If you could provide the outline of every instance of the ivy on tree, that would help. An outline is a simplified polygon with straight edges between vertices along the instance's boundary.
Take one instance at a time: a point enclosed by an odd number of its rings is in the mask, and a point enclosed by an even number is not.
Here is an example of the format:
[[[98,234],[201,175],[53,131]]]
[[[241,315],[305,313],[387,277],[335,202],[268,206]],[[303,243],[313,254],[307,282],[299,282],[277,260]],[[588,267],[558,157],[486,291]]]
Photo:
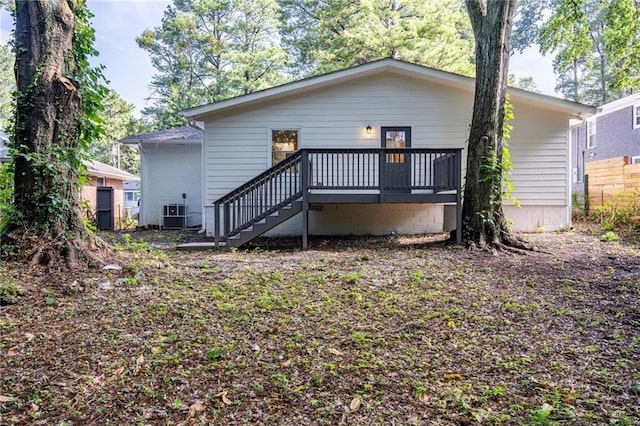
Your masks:
[[[91,16],[83,0],[50,1],[44,0],[17,0],[15,12],[16,73],[17,95],[12,153],[15,166],[14,189],[14,203],[3,225],[2,244],[17,247],[18,256],[33,263],[50,266],[63,265],[74,267],[100,261],[98,254],[107,248],[103,242],[88,231],[82,219],[79,204],[78,178],[82,165],[81,161],[91,141],[103,134],[99,115],[107,89],[102,85],[102,68],[89,66],[89,58],[97,54],[93,46],[94,32],[89,23]]]
[[[462,215],[463,227],[463,238],[467,243],[483,248],[503,249],[509,247],[528,248],[523,242],[513,236],[508,227],[503,210],[503,177],[509,166],[509,159],[504,140],[505,130],[508,72],[513,19],[517,0],[465,0],[475,39],[476,80],[473,112],[468,144],[467,167]]]

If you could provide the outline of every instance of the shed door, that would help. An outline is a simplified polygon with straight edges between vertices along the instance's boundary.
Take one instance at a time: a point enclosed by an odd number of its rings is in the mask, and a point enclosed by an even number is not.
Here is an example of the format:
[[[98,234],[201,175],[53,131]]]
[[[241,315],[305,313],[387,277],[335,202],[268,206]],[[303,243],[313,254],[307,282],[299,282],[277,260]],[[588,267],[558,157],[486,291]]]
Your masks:
[[[392,152],[385,155],[383,168],[385,175],[385,190],[397,192],[410,192],[411,180],[410,160],[411,156],[400,151]],[[382,148],[407,148],[411,147],[411,127],[382,127],[381,132],[381,144]]]
[[[105,230],[112,230],[114,225],[113,204],[113,188],[101,186],[97,188],[96,217],[96,225],[98,229]]]

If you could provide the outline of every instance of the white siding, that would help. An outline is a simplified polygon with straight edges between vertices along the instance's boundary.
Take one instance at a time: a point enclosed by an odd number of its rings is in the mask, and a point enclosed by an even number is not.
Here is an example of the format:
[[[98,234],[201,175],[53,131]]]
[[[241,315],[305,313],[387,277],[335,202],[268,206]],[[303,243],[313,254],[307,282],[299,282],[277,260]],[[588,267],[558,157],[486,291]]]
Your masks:
[[[380,147],[380,128],[384,126],[408,126],[412,128],[412,147],[465,148],[472,111],[473,92],[425,82],[395,75],[379,75],[332,86],[328,88],[244,108],[240,107],[216,113],[205,123],[205,204],[210,207],[215,200],[267,168],[270,161],[269,130],[300,128],[300,148]],[[523,209],[548,206],[564,208],[568,202],[567,188],[568,146],[566,135],[569,117],[562,114],[515,103],[511,148],[514,169],[512,182],[516,189],[514,195],[520,202]],[[351,214],[341,210],[341,219],[333,213],[314,212],[311,217],[311,231],[317,233],[342,233],[342,221]],[[419,227],[371,222],[371,228],[357,232],[376,234],[378,229],[391,229],[395,226],[404,230],[420,232]],[[385,207],[342,206],[371,214],[378,208],[384,211]],[[299,234],[299,227],[294,222],[282,228]],[[558,227],[566,225],[569,219],[567,212],[559,221]],[[535,230],[528,225],[521,228],[516,222],[515,228],[521,230]],[[365,130],[368,124],[373,128],[372,134],[367,136]],[[466,155],[463,153],[463,170],[466,164]],[[420,222],[419,215],[414,215],[416,224]],[[333,222],[326,220],[330,216],[334,217]]]
[[[141,217],[140,226],[161,225],[162,217],[162,205],[183,202],[182,195],[184,192],[188,196],[184,201],[189,207],[191,215],[188,225],[193,226],[202,224],[202,183],[201,148],[200,144],[184,145],[173,145],[169,146],[145,144],[142,165],[142,172]]]

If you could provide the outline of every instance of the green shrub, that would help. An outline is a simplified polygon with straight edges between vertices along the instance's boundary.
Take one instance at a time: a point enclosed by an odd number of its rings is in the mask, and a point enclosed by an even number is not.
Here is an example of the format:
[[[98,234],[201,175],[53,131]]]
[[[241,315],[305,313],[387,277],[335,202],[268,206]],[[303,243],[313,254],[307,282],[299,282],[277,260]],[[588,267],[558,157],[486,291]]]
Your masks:
[[[620,238],[615,232],[609,231],[610,232],[607,232],[601,237],[601,241],[608,242],[617,242],[621,239]]]

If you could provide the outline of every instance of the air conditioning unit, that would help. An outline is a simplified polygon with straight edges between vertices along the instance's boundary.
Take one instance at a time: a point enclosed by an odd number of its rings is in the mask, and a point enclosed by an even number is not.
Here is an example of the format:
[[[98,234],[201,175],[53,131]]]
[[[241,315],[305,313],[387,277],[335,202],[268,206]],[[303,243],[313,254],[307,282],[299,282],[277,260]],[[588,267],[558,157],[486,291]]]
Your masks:
[[[187,227],[188,206],[181,204],[168,204],[163,206],[163,228],[168,228],[181,229]]]
[[[164,206],[164,210],[163,215],[166,216],[185,216],[186,205],[182,204],[169,204]]]

